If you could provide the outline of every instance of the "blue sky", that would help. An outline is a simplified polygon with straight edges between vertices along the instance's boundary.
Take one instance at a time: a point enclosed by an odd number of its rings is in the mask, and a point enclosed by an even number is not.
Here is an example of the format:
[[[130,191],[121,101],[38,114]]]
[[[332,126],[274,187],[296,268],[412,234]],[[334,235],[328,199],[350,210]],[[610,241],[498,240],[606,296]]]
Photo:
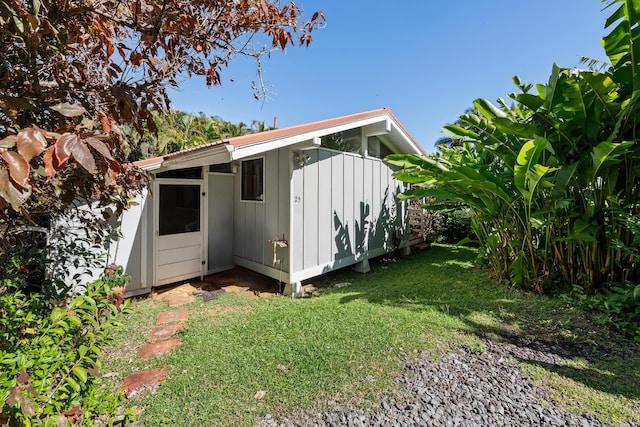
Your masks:
[[[271,91],[267,103],[254,100],[250,86],[256,75],[255,64],[243,58],[236,59],[223,74],[223,87],[206,88],[203,80],[195,78],[182,82],[180,90],[171,92],[174,108],[194,113],[203,112],[207,115],[216,115],[233,122],[263,121],[270,126],[277,116],[279,128],[388,106],[427,152],[434,152],[433,144],[441,135],[441,127],[453,121],[478,98],[494,100],[516,90],[511,79],[516,74],[529,83],[541,83],[547,81],[553,62],[563,67],[579,67],[581,56],[605,59],[600,40],[605,34],[604,23],[612,9],[602,11],[603,5],[599,0],[467,0],[456,1],[436,0],[417,0],[393,2],[380,0],[305,0],[296,2],[308,14],[321,9],[328,20],[325,28],[313,32],[314,42],[307,48],[290,48],[285,52],[275,52],[263,65],[265,80]]]

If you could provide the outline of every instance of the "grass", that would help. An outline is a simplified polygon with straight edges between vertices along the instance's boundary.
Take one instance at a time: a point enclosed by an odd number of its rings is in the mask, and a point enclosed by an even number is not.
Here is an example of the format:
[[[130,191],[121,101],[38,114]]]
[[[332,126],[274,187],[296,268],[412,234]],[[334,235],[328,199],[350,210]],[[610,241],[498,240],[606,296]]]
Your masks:
[[[571,360],[559,366],[548,366],[524,360],[521,364],[551,396],[572,410],[593,412],[604,420],[640,423],[640,351],[632,344],[606,331],[586,314],[550,299],[521,293],[493,283],[485,271],[472,267],[476,252],[467,248],[436,246],[426,252],[392,262],[372,264],[372,273],[362,275],[348,271],[326,277],[316,284],[320,289],[319,296],[294,300],[287,298],[250,298],[227,294],[207,303],[199,301],[189,305],[189,319],[181,336],[183,344],[168,355],[142,361],[135,358],[135,353],[147,340],[158,313],[168,308],[154,300],[136,301],[105,355],[104,367],[118,382],[128,373],[148,368],[168,367],[169,375],[155,393],[145,393],[128,402],[141,408],[140,422],[146,426],[253,425],[256,419],[268,414],[278,417],[291,415],[298,410],[321,410],[328,400],[340,406],[365,406],[396,390],[392,379],[402,373],[401,357],[428,350],[434,357],[455,346],[464,345],[482,352],[483,346],[478,336],[497,338],[517,334],[550,340],[605,344],[613,350],[613,355],[588,362]],[[253,396],[260,390],[266,391],[264,399],[256,400]],[[337,282],[351,282],[349,287],[333,287]]]

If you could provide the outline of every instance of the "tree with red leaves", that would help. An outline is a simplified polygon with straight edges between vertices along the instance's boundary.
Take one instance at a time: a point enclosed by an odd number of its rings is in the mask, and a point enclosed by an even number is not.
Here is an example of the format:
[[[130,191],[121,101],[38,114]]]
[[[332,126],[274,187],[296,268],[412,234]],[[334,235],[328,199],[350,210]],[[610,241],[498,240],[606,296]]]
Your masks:
[[[284,49],[291,45],[308,45],[312,40],[311,32],[325,20],[321,12],[314,13],[309,20],[303,22],[302,11],[293,3],[281,4],[280,0],[1,0],[0,5],[0,208],[3,231],[17,218],[27,218],[35,212],[55,213],[77,198],[115,206],[117,211],[125,208],[130,197],[144,183],[143,174],[124,162],[121,148],[124,142],[123,125],[132,126],[140,133],[157,131],[151,113],[169,106],[166,88],[177,85],[178,78],[205,76],[207,85],[219,85],[221,70],[237,55],[248,55],[257,59],[275,49]]]

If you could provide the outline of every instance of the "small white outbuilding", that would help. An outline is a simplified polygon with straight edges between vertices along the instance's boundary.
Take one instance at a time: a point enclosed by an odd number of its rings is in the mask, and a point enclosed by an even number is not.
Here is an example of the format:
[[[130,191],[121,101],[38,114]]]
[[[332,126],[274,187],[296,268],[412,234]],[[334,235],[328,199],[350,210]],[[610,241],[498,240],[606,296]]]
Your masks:
[[[404,190],[404,184],[392,178],[394,167],[383,160],[390,153],[425,153],[388,108],[384,108],[352,115],[222,140],[173,154],[141,161],[136,164],[150,173],[153,179],[150,191],[141,195],[136,206],[125,212],[118,222],[122,238],[112,246],[111,259],[131,276],[127,297],[150,292],[152,288],[241,266],[286,283],[285,293],[296,295],[301,292],[300,281],[351,265],[365,269],[367,260],[408,246],[408,208],[395,197]]]

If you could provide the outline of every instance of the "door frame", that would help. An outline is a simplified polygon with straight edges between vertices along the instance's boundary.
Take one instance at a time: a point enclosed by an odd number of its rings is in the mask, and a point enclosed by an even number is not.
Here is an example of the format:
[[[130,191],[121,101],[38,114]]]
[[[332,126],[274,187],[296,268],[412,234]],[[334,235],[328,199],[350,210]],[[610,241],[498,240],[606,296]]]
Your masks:
[[[202,280],[208,269],[207,261],[208,243],[207,239],[208,225],[206,220],[208,199],[207,179],[162,178],[155,178],[153,184],[154,201],[153,230],[153,278],[154,286],[162,286],[173,282],[158,284],[158,256],[159,222],[160,198],[160,185],[199,185],[201,196],[200,205],[200,220],[201,252],[200,256],[202,263],[200,269],[200,279]],[[179,279],[176,281],[186,280],[186,279]]]

